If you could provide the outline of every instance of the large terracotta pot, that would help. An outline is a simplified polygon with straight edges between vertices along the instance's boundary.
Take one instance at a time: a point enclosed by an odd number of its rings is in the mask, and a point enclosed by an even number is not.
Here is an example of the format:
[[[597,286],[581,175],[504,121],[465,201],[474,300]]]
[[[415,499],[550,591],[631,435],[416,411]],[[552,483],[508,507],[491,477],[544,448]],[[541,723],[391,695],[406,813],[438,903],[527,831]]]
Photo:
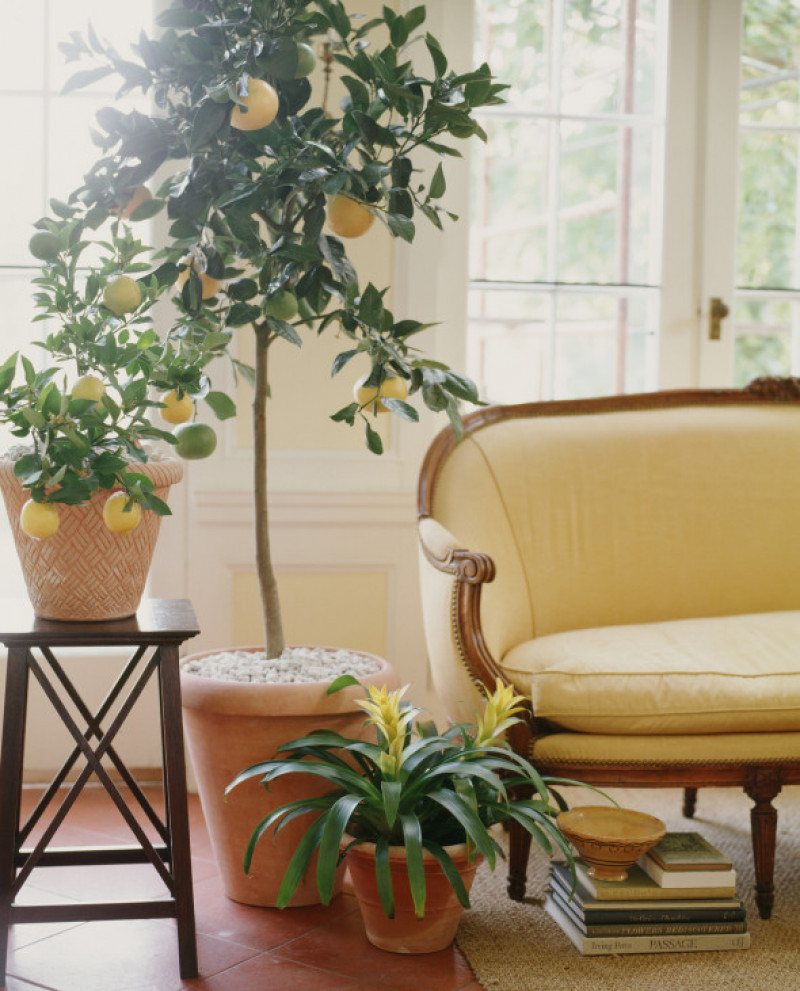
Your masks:
[[[348,688],[326,697],[327,683],[262,684],[221,681],[187,673],[184,666],[206,654],[196,654],[182,660],[181,684],[184,728],[204,816],[227,897],[247,905],[274,906],[286,867],[310,821],[308,815],[290,823],[275,838],[270,831],[258,842],[248,876],[243,872],[244,851],[254,827],[276,807],[305,795],[327,793],[332,786],[311,775],[288,775],[275,782],[268,793],[256,777],[241,784],[225,797],[225,789],[239,772],[274,755],[280,745],[316,729],[327,729],[355,739],[367,735],[364,725],[366,714],[353,701],[365,697],[362,689]],[[291,902],[292,907],[319,903],[314,860]],[[379,671],[363,679],[364,683],[397,688],[400,682],[391,664],[375,656],[358,652],[379,664]],[[341,873],[334,894],[341,889]]]
[[[139,525],[128,537],[113,533],[103,523],[102,510],[110,492],[95,493],[88,504],[73,506],[59,505],[60,526],[54,536],[41,541],[26,534],[20,526],[20,512],[29,495],[14,475],[14,461],[0,457],[0,485],[28,592],[35,614],[44,619],[78,621],[106,621],[128,617],[136,612],[144,591],[162,518],[151,511],[144,511]],[[130,469],[153,479],[156,496],[166,502],[170,486],[180,481],[184,472],[179,459],[163,459],[132,465]]]
[[[380,900],[375,874],[375,845],[370,843],[362,843],[348,850],[346,860],[369,942],[381,949],[396,953],[419,954],[439,951],[449,946],[455,937],[463,909],[439,863],[429,852],[423,852],[426,884],[426,901],[423,919],[416,918],[407,872],[404,847],[389,847],[389,857],[395,904],[394,918],[386,917]],[[468,893],[472,886],[478,865],[483,858],[479,855],[470,862],[465,844],[444,847],[456,865]]]

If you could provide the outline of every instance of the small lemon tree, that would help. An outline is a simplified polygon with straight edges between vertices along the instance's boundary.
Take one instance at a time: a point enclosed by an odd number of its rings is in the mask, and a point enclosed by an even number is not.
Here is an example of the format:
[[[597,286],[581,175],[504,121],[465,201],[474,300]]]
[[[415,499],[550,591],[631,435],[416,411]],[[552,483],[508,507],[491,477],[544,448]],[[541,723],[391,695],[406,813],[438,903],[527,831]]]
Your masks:
[[[332,327],[345,344],[332,363],[335,376],[357,355],[366,355],[371,367],[352,403],[333,413],[333,420],[364,425],[367,447],[379,455],[383,443],[370,418],[383,410],[416,421],[415,399],[459,424],[459,401],[478,401],[473,382],[419,352],[415,340],[427,325],[415,319],[396,320],[385,304],[386,289],[360,283],[345,250],[345,239],[363,234],[376,220],[402,240],[412,242],[418,217],[442,228],[446,185],[443,160],[459,153],[453,143],[482,133],[473,109],[500,101],[500,90],[486,65],[466,74],[453,73],[438,41],[424,30],[424,5],[400,15],[386,5],[374,19],[351,15],[342,0],[176,0],[159,16],[160,36],[141,35],[132,58],[122,56],[90,30],[61,46],[69,59],[92,58],[96,64],[72,77],[68,89],[117,76],[120,95],[140,89],[152,99],[152,114],[107,107],[98,114],[94,138],[102,154],[66,202],[52,202],[53,216],[40,220],[30,248],[43,262],[37,300],[43,316],[59,324],[42,343],[54,361],[40,374],[26,358],[0,365],[0,387],[14,432],[34,439],[34,450],[19,460],[16,471],[38,508],[85,500],[92,491],[123,485],[128,513],[137,507],[167,513],[128,462],[145,459],[142,440],[165,439],[184,457],[206,457],[216,445],[213,428],[192,421],[199,401],[224,420],[237,412],[229,395],[211,388],[212,363],[224,358],[253,388],[256,550],[268,657],[279,657],[284,647],[277,588],[270,555],[267,497],[268,356],[275,345],[299,346]],[[169,240],[155,253],[133,236],[131,224],[165,211]],[[238,360],[231,345],[236,329],[247,325],[256,337],[254,368]],[[167,334],[156,335],[150,309],[165,292],[176,306]],[[416,158],[422,150],[440,158],[432,174],[421,172]],[[335,74],[347,96],[334,108],[329,86]],[[79,378],[72,387],[58,376],[65,365]],[[152,422],[156,406],[174,432]]]

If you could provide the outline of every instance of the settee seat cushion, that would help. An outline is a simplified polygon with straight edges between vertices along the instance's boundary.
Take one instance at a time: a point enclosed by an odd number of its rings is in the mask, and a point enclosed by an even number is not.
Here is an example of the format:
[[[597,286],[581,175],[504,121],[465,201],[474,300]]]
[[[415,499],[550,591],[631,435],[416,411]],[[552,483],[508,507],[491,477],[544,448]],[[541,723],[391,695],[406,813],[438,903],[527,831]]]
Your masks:
[[[519,690],[530,692],[535,715],[567,730],[585,733],[641,735],[793,732],[800,730],[800,611],[783,611],[576,630],[541,637],[511,648],[500,664]]]

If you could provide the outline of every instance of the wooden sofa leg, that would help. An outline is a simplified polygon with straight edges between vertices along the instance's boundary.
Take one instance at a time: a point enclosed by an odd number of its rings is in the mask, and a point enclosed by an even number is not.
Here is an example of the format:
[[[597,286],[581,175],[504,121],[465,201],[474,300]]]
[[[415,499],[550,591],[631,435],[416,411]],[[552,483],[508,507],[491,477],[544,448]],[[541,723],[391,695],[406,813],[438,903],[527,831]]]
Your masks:
[[[517,822],[511,821],[509,828],[509,870],[507,888],[508,895],[512,900],[520,902],[524,900],[527,881],[527,869],[531,845],[531,835]]]
[[[764,919],[770,919],[774,902],[774,870],[777,824],[777,811],[771,803],[781,790],[781,785],[776,772],[759,770],[753,776],[744,789],[746,793],[755,803],[751,811],[751,833],[754,858],[756,885],[756,902],[760,917]]]
[[[683,817],[690,819],[694,818],[696,808],[696,804],[698,789],[693,787],[688,787],[684,789],[683,808]]]

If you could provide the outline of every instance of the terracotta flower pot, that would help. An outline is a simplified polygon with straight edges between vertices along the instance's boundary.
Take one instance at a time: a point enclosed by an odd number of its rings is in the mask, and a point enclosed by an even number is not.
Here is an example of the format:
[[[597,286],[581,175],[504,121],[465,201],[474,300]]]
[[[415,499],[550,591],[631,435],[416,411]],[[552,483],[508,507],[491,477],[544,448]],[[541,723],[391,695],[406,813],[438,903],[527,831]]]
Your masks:
[[[127,537],[112,533],[104,524],[102,514],[108,492],[95,493],[88,504],[76,506],[59,506],[60,525],[55,535],[43,540],[32,538],[20,526],[20,511],[30,496],[14,475],[14,461],[0,457],[0,484],[29,596],[36,615],[44,619],[78,621],[104,621],[124,618],[135,613],[143,595],[162,518],[151,511],[143,512],[139,526]],[[154,494],[166,502],[170,486],[180,481],[183,474],[182,463],[175,458],[132,465],[132,469],[151,478],[155,485]]]
[[[256,777],[241,784],[225,797],[225,789],[239,772],[274,755],[279,745],[318,729],[328,729],[356,739],[365,734],[365,714],[353,701],[364,696],[358,688],[348,688],[328,697],[325,693],[329,683],[262,684],[219,681],[181,671],[184,730],[207,826],[227,897],[248,905],[275,906],[285,868],[308,825],[308,816],[288,824],[275,838],[269,831],[256,846],[249,876],[244,874],[243,861],[246,846],[254,827],[275,808],[302,795],[327,793],[331,785],[311,775],[288,775],[275,782],[268,793]],[[291,902],[292,907],[319,903],[314,860]],[[379,670],[363,681],[393,688],[400,684],[392,665],[376,656],[359,652],[379,664]],[[218,650],[184,658],[182,668],[192,661]],[[341,875],[334,892],[340,891]],[[256,651],[264,648],[235,648]]]
[[[463,909],[439,863],[430,853],[424,851],[424,864],[426,884],[426,900],[424,918],[416,919],[407,872],[404,847],[389,847],[389,855],[396,912],[391,920],[385,915],[379,896],[375,874],[375,845],[370,843],[362,843],[348,851],[346,860],[369,942],[381,949],[396,953],[419,954],[435,952],[446,948],[452,943],[459,925]],[[468,860],[466,844],[444,847],[456,865],[468,893],[472,886],[478,865],[483,858],[479,855],[472,861]]]

